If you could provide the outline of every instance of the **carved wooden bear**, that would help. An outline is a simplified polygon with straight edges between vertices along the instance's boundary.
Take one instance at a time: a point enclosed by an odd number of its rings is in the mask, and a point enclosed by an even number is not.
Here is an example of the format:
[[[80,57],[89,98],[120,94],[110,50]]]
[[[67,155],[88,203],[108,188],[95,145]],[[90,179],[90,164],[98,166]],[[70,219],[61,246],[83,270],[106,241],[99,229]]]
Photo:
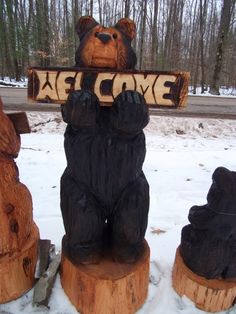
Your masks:
[[[18,169],[14,160],[14,158],[18,155],[20,148],[20,136],[17,135],[13,125],[9,118],[2,112],[2,103],[0,98],[0,257],[8,254],[12,255],[15,251],[20,251],[23,246],[29,237],[33,225],[32,206],[32,201],[30,193],[25,185],[20,183]]]
[[[212,178],[213,182],[208,193],[207,198],[208,203],[203,206],[194,206],[190,209],[189,216],[190,225],[185,226],[182,230],[180,252],[186,265],[195,273],[208,279],[228,279],[236,278],[236,172],[220,167],[215,170]]]
[[[134,263],[143,252],[144,237],[147,225],[149,205],[149,187],[142,170],[146,150],[143,129],[149,121],[148,108],[142,95],[133,91],[124,91],[116,97],[111,107],[101,107],[96,95],[90,91],[83,89],[72,92],[62,110],[63,119],[68,124],[65,134],[65,150],[67,161],[67,167],[61,179],[61,207],[66,234],[63,239],[63,249],[68,258],[74,263],[98,263],[105,250],[111,250],[113,258],[120,262]],[[121,19],[113,28],[106,28],[100,25],[92,17],[82,17],[78,22],[76,27],[80,40],[80,45],[76,53],[76,66],[83,67],[94,67],[116,69],[130,69],[135,67],[136,57],[131,47],[131,42],[135,35],[135,24],[129,19]]]
[[[20,182],[18,169],[14,159],[18,155],[20,148],[20,137],[17,132],[21,132],[24,128],[23,117],[19,118],[16,114],[9,114],[12,120],[3,112],[3,105],[0,98],[0,279],[0,304],[8,302],[21,296],[33,286],[35,282],[34,276],[38,254],[38,248],[39,232],[37,226],[33,221],[32,208],[32,200],[30,192],[25,185]]]

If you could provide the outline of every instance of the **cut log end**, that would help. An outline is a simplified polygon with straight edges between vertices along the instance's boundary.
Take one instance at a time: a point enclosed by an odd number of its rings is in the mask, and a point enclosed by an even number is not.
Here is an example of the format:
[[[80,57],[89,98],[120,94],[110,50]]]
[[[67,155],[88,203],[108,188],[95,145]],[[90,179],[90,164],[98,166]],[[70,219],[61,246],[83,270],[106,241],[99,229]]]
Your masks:
[[[196,307],[207,312],[217,312],[221,311],[226,310],[233,306],[235,302],[236,298],[236,281],[230,281],[214,279],[209,280],[192,272],[184,263],[178,248],[176,254],[172,275],[173,287],[177,293],[181,296],[185,295],[195,303]]]
[[[11,255],[5,255],[0,258],[0,304],[5,303],[18,298],[32,288],[35,282],[35,278],[34,276],[38,253],[38,248],[39,232],[37,226],[33,224],[32,230],[28,239],[21,251],[18,251]]]
[[[93,313],[100,314],[107,314],[111,313],[118,314],[128,314],[135,313],[144,303],[148,293],[149,273],[150,251],[147,243],[145,241],[145,251],[142,257],[134,264],[122,264],[112,261],[111,257],[105,257],[98,265],[82,265],[76,266],[71,263],[64,254],[62,255],[61,270],[61,279],[62,287],[72,303],[78,311],[84,314],[89,314]]]

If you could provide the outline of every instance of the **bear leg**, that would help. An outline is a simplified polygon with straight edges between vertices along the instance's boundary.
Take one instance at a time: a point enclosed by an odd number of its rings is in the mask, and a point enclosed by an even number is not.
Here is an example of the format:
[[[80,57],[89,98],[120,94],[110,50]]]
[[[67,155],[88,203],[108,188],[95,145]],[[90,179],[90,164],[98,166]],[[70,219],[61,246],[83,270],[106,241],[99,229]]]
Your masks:
[[[229,260],[230,254],[229,246],[226,241],[224,241],[216,236],[216,234],[212,234],[212,231],[196,229],[193,228],[192,225],[187,225],[182,229],[181,240],[180,252],[183,259],[186,265],[195,273],[208,279],[212,279],[221,278],[224,274],[225,265],[227,265],[227,261]]]
[[[110,220],[112,231],[112,247],[113,257],[116,261],[124,263],[132,263],[136,262],[143,252],[144,246],[144,238],[147,226],[149,206],[149,187],[143,172],[134,182],[126,187],[121,196],[115,209],[112,219]]]
[[[63,249],[68,258],[75,264],[89,264],[98,263],[101,257],[102,245],[102,240],[104,225],[104,221],[100,207],[96,199],[83,187],[76,183],[73,178],[69,175],[65,171],[61,179],[61,208],[66,234],[63,239]]]

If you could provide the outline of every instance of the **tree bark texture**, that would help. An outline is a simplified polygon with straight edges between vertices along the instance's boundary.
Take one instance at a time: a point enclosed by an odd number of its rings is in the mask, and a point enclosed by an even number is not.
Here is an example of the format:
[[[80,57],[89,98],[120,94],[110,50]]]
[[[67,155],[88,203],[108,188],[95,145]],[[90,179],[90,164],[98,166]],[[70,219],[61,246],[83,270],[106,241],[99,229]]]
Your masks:
[[[230,19],[230,17],[232,13],[235,6],[235,1],[233,0],[224,0],[222,9],[221,13],[221,17],[218,35],[217,47],[215,61],[214,69],[213,73],[212,82],[210,88],[210,93],[215,95],[219,95],[219,83],[223,60],[226,42],[228,37],[231,17]]]
[[[79,17],[83,15],[93,15],[94,11],[99,13],[99,22],[105,26],[114,25],[120,18],[127,17],[132,18],[137,26],[137,37],[132,44],[136,48],[138,60],[138,69],[154,70],[191,71],[191,85],[195,87],[202,86],[202,91],[208,87],[215,84],[230,87],[234,86],[236,78],[235,47],[236,38],[235,17],[235,0],[222,1],[222,11],[218,1],[194,0],[155,0],[145,1],[127,0],[123,1],[113,0],[99,0],[95,2],[91,0],[50,0],[25,1],[15,0],[0,0],[0,76],[8,76],[19,79],[24,76],[28,66],[57,66],[73,66],[76,47],[78,43],[74,28]],[[197,50],[195,46],[200,46]]]

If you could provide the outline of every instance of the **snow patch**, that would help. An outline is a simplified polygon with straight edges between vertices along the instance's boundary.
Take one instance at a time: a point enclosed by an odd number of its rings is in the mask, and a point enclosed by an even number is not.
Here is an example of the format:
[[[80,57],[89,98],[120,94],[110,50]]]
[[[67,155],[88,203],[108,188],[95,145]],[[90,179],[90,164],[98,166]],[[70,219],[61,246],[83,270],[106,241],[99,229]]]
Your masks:
[[[150,201],[149,222],[146,235],[151,251],[150,277],[148,298],[143,306],[137,313],[142,314],[199,314],[204,312],[197,309],[192,302],[185,297],[179,297],[172,288],[171,275],[176,249],[179,245],[182,227],[188,223],[188,212],[191,206],[206,203],[206,196],[211,183],[211,176],[216,167],[223,166],[232,170],[236,170],[236,121],[228,120],[171,118],[167,117],[151,117],[150,123],[145,129],[147,148],[147,153],[143,169],[150,185]],[[34,219],[40,230],[41,239],[49,238],[56,246],[56,250],[60,250],[64,229],[60,209],[60,178],[66,166],[63,144],[63,135],[66,125],[61,119],[60,113],[36,113],[30,112],[28,116],[33,133],[21,136],[22,146],[19,156],[16,160],[19,170],[21,181],[26,184],[32,194],[34,209]],[[58,274],[52,293],[49,305],[50,309],[37,308],[32,306],[32,290],[17,300],[0,305],[0,313],[17,314],[47,313],[52,314],[73,314],[78,313],[69,301],[60,284],[60,279]],[[236,314],[236,306],[220,314]],[[159,229],[166,231],[162,233],[152,232]]]

